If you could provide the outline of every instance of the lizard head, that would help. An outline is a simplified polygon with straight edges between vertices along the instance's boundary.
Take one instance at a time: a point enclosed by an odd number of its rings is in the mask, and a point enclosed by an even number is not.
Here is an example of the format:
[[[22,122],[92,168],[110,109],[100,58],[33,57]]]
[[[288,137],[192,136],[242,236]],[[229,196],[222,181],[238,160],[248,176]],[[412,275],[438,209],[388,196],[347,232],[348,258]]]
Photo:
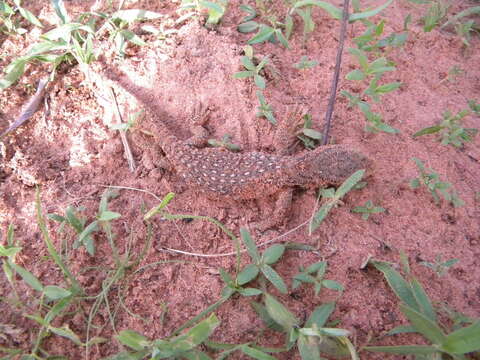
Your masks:
[[[340,145],[320,146],[313,151],[308,152],[303,158],[299,165],[304,173],[309,175],[309,179],[304,179],[311,185],[317,186],[327,184],[339,185],[351,175],[358,170],[365,169],[368,173],[371,168],[371,161],[365,156],[356,150]]]

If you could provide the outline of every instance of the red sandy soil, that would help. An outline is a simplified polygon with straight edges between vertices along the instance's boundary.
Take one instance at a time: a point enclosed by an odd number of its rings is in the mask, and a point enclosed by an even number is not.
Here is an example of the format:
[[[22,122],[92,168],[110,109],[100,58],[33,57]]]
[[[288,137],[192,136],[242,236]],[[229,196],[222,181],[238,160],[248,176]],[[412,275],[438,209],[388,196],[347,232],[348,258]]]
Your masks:
[[[374,167],[366,187],[348,193],[343,206],[336,208],[310,237],[305,226],[278,240],[313,245],[318,251],[287,251],[275,268],[289,284],[299,268],[321,260],[328,260],[327,278],[340,282],[346,288],[342,296],[326,288],[316,297],[311,286],[304,285],[284,296],[271,287],[267,289],[302,320],[318,305],[339,298],[332,319],[339,319],[339,327],[350,330],[357,349],[396,326],[407,323],[398,307],[399,302],[378,270],[359,268],[368,257],[398,263],[400,250],[409,257],[412,273],[423,285],[430,298],[475,318],[480,316],[480,209],[480,136],[460,149],[439,144],[434,134],[413,139],[412,133],[437,123],[446,109],[455,113],[467,107],[468,99],[480,100],[480,39],[475,35],[466,50],[456,33],[437,29],[425,34],[419,20],[428,7],[398,0],[383,12],[386,34],[402,31],[405,15],[413,15],[406,45],[387,53],[398,69],[385,75],[383,82],[400,81],[404,84],[373,107],[388,124],[400,130],[398,135],[365,132],[363,114],[348,108],[346,99],[338,95],[332,127],[333,142],[355,146],[373,160]],[[0,222],[4,244],[8,224],[15,225],[15,238],[23,248],[15,261],[38,277],[43,284],[65,284],[61,273],[50,258],[36,222],[34,200],[36,186],[40,185],[43,212],[63,214],[68,205],[84,207],[88,222],[93,220],[106,185],[129,187],[150,192],[161,198],[171,191],[177,192],[167,211],[171,213],[205,215],[218,219],[238,236],[240,227],[264,218],[272,208],[275,201],[224,203],[207,198],[194,189],[185,188],[174,173],[162,167],[163,157],[149,132],[150,115],[143,113],[127,136],[137,169],[129,171],[119,133],[107,126],[116,120],[107,83],[96,75],[89,82],[77,66],[62,66],[48,90],[46,102],[29,122],[2,140],[0,171]],[[189,136],[189,120],[200,103],[212,109],[207,127],[216,140],[227,134],[245,150],[275,152],[276,128],[265,119],[256,117],[256,87],[250,80],[237,80],[231,76],[240,69],[241,51],[251,35],[238,33],[236,28],[245,14],[238,9],[239,1],[232,1],[220,26],[210,31],[193,19],[177,24],[179,2],[126,1],[126,7],[157,11],[164,16],[150,24],[173,31],[163,40],[142,32],[139,24],[132,27],[149,45],[144,47],[129,46],[126,58],[116,64],[140,85],[150,88],[167,114],[166,121],[175,125],[175,134],[184,139]],[[173,330],[220,298],[223,285],[218,270],[222,267],[232,274],[235,269],[235,256],[196,257],[166,252],[165,248],[210,255],[234,252],[233,241],[214,225],[203,221],[166,221],[158,216],[152,220],[153,244],[141,265],[158,263],[135,274],[132,269],[122,283],[124,303],[131,313],[121,307],[115,318],[115,330],[132,329],[152,339],[169,336]],[[338,42],[339,22],[330,18],[326,12],[315,9],[312,15],[317,28],[302,47],[302,23],[297,17],[290,50],[272,43],[253,46],[258,59],[268,55],[278,75],[269,77],[265,95],[280,123],[287,121],[288,115],[298,104],[310,110],[316,129],[322,130]],[[147,237],[142,213],[160,202],[150,193],[122,189],[108,207],[123,216],[113,222],[116,247],[135,256],[141,252]],[[264,324],[248,304],[253,298],[233,297],[215,312],[222,323],[211,339],[236,344],[256,340]],[[96,253],[93,258],[82,248],[69,251],[68,264],[88,295],[99,293],[108,268],[115,266],[111,248],[104,233],[95,234]],[[0,324],[9,324],[19,331],[0,337],[1,346],[29,349],[39,327],[24,317],[26,311],[12,305],[12,289],[4,275],[0,275]],[[30,65],[19,83],[2,92],[0,99],[0,131],[13,121],[32,94],[38,80],[48,74],[47,65]],[[419,174],[411,157],[417,157],[453,185],[465,205],[456,209],[444,200],[437,206],[426,188],[411,189],[408,182]],[[282,234],[309,219],[316,205],[315,193],[298,190],[284,226],[253,236],[258,243]],[[102,329],[91,328],[91,335],[107,338],[109,342],[90,348],[90,359],[104,358],[121,351],[104,307],[100,309],[92,324],[106,326]],[[40,33],[37,29],[23,37],[1,37],[0,69],[38,40]],[[84,349],[57,335],[43,341],[45,350],[74,359],[85,358]],[[76,313],[57,319],[54,326],[67,325],[85,341],[86,317],[93,302],[85,301]],[[345,74],[358,66],[354,58],[345,50],[339,89],[357,93],[363,88],[358,84],[344,79]],[[424,260],[432,262],[438,254],[443,259],[460,259],[442,278],[418,263]],[[55,24],[55,14],[48,0],[35,4],[23,3],[45,23]],[[369,200],[387,210],[366,221],[350,210]],[[58,223],[48,221],[51,236],[58,250],[66,238],[70,246],[75,238],[73,231],[57,232]],[[117,87],[119,105],[124,117],[142,107]],[[38,294],[18,279],[16,285],[20,298],[34,310]],[[370,342],[376,344],[422,344],[424,340],[414,336],[401,336]],[[265,346],[282,346],[284,335],[267,330],[258,341]],[[93,1],[64,2],[72,17],[91,8]],[[292,66],[304,55],[319,62],[315,68],[301,72]],[[349,27],[346,48],[353,46],[351,39],[365,31],[358,21]],[[105,38],[96,46],[113,63],[113,47]],[[456,1],[449,10],[450,16],[479,2]],[[479,127],[479,118],[472,115],[464,118],[465,127]],[[118,306],[119,286],[110,291],[111,307]],[[296,349],[276,356],[280,359],[299,359]],[[362,359],[385,359],[387,355],[361,352]],[[446,78],[454,65],[465,70],[455,78]],[[276,11],[285,14],[283,1]],[[241,259],[244,265],[250,258],[244,254]]]

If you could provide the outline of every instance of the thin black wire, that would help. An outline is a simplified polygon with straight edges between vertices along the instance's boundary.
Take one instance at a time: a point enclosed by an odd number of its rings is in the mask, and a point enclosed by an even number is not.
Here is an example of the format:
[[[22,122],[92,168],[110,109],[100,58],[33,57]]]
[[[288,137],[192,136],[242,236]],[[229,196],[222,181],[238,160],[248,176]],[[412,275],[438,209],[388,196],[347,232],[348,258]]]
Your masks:
[[[329,140],[329,136],[331,125],[331,120],[334,108],[336,97],[337,88],[339,77],[343,50],[347,27],[349,14],[348,7],[349,9],[349,0],[344,0],[343,10],[343,14],[341,27],[339,44],[336,57],[336,62],[334,71],[334,75],[331,86],[331,92],[325,118],[325,124],[324,128],[323,135],[322,145],[326,145]]]

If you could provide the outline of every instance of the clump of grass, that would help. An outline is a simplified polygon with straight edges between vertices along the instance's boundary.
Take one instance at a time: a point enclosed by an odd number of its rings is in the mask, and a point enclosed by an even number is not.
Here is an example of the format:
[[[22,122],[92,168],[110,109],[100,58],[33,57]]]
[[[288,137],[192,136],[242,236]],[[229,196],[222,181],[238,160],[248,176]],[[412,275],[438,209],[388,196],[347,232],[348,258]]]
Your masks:
[[[162,15],[149,11],[135,9],[119,10],[111,14],[89,12],[80,14],[75,20],[71,19],[64,6],[62,0],[52,2],[58,18],[57,27],[43,34],[40,41],[32,46],[27,54],[14,59],[4,70],[5,76],[0,79],[0,90],[7,88],[13,84],[24,74],[27,64],[38,61],[47,63],[51,65],[51,79],[55,76],[56,70],[60,64],[78,62],[82,71],[87,72],[88,65],[92,63],[96,57],[95,41],[107,31],[110,41],[114,42],[117,51],[120,56],[124,56],[127,42],[140,46],[146,45],[144,41],[126,27],[136,21],[155,19]],[[98,27],[97,22],[103,22],[102,26]]]
[[[370,259],[369,263],[382,272],[390,287],[401,301],[400,310],[411,324],[399,326],[389,331],[386,335],[393,335],[403,333],[417,333],[423,336],[431,345],[408,345],[386,346],[368,346],[363,349],[368,351],[389,353],[399,355],[414,355],[416,359],[444,359],[448,358],[455,359],[466,359],[465,354],[480,350],[480,319],[473,320],[471,325],[448,332],[449,328],[444,324],[440,323],[431,301],[419,281],[409,273],[408,260],[405,267],[411,279],[407,280],[388,263]]]
[[[14,6],[10,6],[6,1],[0,1],[0,32],[9,35],[23,35],[29,31],[23,27],[18,15],[19,15],[26,20],[31,24],[40,28],[43,28],[43,26],[36,16],[27,9],[21,5],[21,0],[13,0]]]

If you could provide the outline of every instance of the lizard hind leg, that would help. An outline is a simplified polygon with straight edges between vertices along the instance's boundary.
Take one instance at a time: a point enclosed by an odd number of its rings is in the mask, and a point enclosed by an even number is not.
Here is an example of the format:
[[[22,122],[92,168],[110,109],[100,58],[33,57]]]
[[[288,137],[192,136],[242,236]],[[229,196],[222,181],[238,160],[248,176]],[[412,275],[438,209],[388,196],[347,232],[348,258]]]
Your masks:
[[[261,214],[264,220],[250,224],[250,228],[258,230],[262,232],[268,229],[281,225],[286,222],[286,216],[289,212],[292,200],[293,188],[287,188],[281,190],[278,195],[273,213],[269,214]]]

